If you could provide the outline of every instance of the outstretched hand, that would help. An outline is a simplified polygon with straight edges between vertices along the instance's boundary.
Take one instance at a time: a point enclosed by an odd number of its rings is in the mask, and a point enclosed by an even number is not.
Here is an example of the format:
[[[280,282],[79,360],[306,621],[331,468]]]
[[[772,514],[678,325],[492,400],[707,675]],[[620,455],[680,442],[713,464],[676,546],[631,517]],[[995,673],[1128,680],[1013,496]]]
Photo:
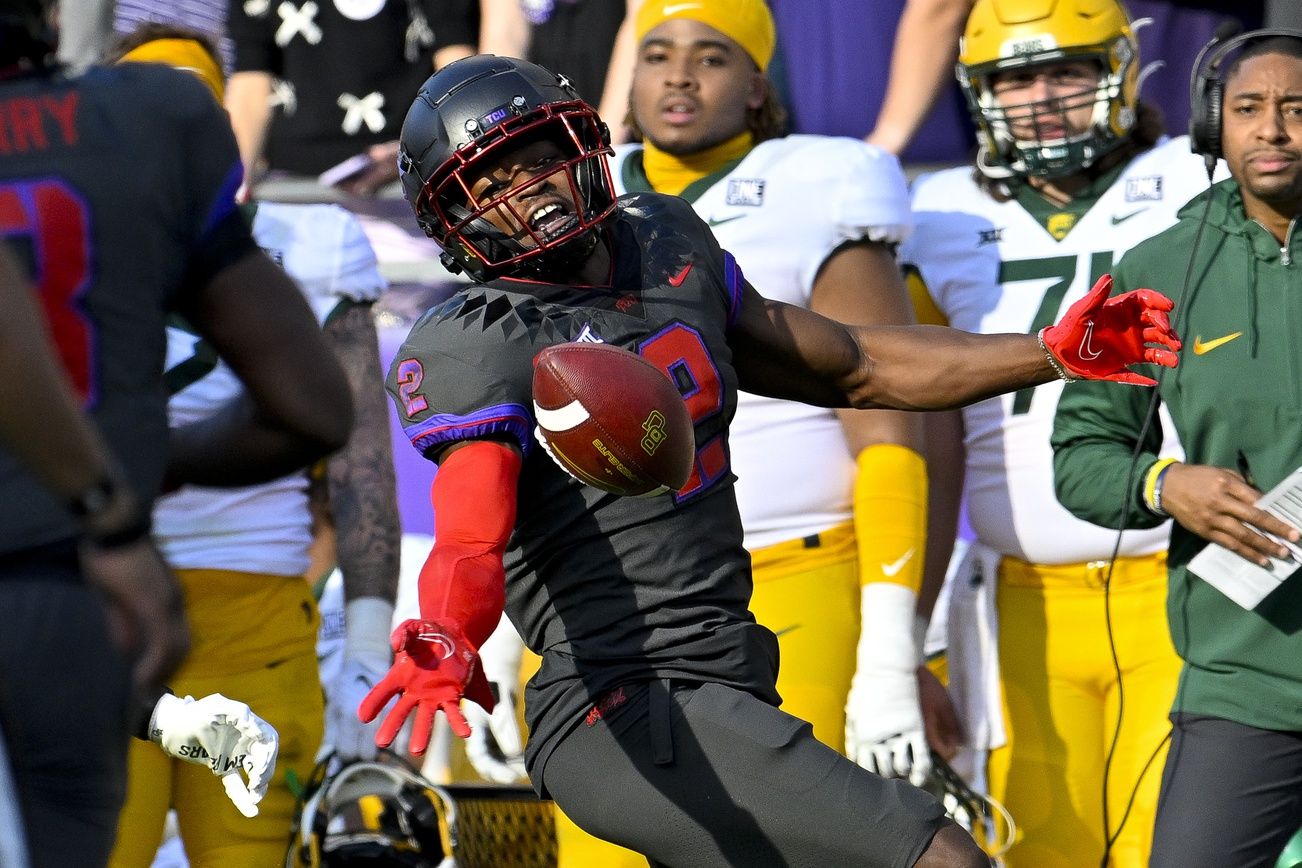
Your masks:
[[[479,661],[477,651],[456,624],[425,620],[406,620],[395,629],[390,639],[395,661],[388,673],[362,701],[357,712],[364,723],[374,720],[391,700],[397,698],[375,736],[378,747],[389,747],[412,710],[416,712],[409,748],[414,755],[422,755],[428,746],[435,714],[439,709],[445,714],[454,733],[463,738],[469,737],[471,730],[459,706],[463,695],[491,712],[495,702]]]
[[[1046,328],[1040,334],[1044,346],[1068,373],[1078,378],[1113,381],[1155,387],[1156,380],[1128,370],[1129,365],[1146,362],[1174,368],[1178,360],[1175,352],[1183,345],[1172,329],[1167,313],[1175,307],[1171,300],[1153,289],[1138,289],[1109,299],[1112,283],[1111,275],[1103,275],[1086,295],[1070,307],[1057,324]]]

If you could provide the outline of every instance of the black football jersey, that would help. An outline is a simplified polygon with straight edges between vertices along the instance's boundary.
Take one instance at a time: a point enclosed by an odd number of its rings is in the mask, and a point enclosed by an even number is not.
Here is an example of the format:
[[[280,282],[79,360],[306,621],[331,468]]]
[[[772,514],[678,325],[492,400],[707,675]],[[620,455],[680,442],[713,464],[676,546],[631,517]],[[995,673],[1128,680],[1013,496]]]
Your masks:
[[[234,196],[243,175],[228,116],[196,77],[158,64],[123,64],[69,77],[56,72],[0,82],[0,234],[30,270],[55,345],[74,386],[142,496],[152,500],[161,481],[167,449],[166,395],[162,381],[166,315],[185,294],[236,258],[256,249],[235,207]],[[11,455],[0,450],[0,553],[70,538],[76,530],[70,516]]]
[[[609,228],[614,260],[611,287],[576,287],[505,279],[465,289],[418,321],[389,370],[388,386],[413,445],[434,460],[450,442],[487,436],[510,437],[526,454],[518,488],[517,523],[506,555],[508,616],[544,662],[527,689],[531,766],[545,759],[550,743],[600,695],[620,683],[658,678],[709,680],[731,684],[775,702],[776,640],[747,611],[751,590],[749,557],[744,549],[728,456],[727,429],[735,408],[737,381],[726,336],[739,311],[744,283],[741,270],[687,203],[675,197],[639,193],[621,198]],[[535,440],[531,388],[534,356],[546,346],[573,341],[601,341],[639,353],[664,369],[679,387],[694,421],[697,452],[692,476],[682,490],[648,498],[619,497],[581,483],[557,466]]]

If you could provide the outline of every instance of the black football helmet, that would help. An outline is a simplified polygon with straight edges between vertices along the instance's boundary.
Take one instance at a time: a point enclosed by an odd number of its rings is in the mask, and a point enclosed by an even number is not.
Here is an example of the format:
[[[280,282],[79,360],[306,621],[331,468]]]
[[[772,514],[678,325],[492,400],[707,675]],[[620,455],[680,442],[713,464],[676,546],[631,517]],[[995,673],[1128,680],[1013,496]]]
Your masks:
[[[353,761],[330,773],[332,757],[326,757],[317,767],[301,796],[285,863],[286,868],[381,868],[435,868],[452,863],[453,846],[449,808],[436,787],[398,759],[384,762]]]
[[[598,242],[598,227],[613,212],[615,196],[606,157],[611,154],[609,131],[591,106],[583,101],[566,78],[524,60],[480,54],[448,65],[426,80],[405,119],[400,138],[399,169],[404,192],[421,228],[443,248],[442,262],[452,271],[464,271],[479,283],[507,273],[522,277],[554,275],[583,262]],[[479,201],[470,192],[478,170],[513,149],[545,139],[559,146],[565,158],[528,183],[531,187],[561,175],[554,183],[567,185],[579,213],[559,216],[518,214],[508,202],[514,188]],[[521,230],[511,235],[494,226],[484,215],[493,209]]]

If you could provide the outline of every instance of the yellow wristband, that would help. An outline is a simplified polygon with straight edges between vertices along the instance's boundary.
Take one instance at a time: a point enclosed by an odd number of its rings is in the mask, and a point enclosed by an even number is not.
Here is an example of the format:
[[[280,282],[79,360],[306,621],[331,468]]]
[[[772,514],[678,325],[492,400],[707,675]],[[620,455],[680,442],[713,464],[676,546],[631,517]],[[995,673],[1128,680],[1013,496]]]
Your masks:
[[[1159,481],[1163,472],[1171,465],[1178,462],[1173,458],[1160,458],[1152,465],[1145,476],[1143,491],[1143,504],[1153,514],[1163,517],[1170,515],[1161,507]]]
[[[914,450],[898,444],[884,443],[867,447],[858,455],[853,507],[861,586],[878,581],[898,584],[917,592],[922,582],[927,515],[927,473],[924,459]]]

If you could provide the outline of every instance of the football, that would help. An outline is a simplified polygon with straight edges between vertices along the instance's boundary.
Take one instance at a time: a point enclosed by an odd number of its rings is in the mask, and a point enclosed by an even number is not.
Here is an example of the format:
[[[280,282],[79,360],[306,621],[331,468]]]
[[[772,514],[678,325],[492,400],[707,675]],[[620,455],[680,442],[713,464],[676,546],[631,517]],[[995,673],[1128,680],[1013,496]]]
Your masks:
[[[695,450],[693,423],[680,393],[668,376],[651,362],[628,350],[601,343],[566,343],[548,347],[535,356],[532,386],[537,438],[558,466],[582,482],[617,495],[650,496],[684,487],[691,473]]]

